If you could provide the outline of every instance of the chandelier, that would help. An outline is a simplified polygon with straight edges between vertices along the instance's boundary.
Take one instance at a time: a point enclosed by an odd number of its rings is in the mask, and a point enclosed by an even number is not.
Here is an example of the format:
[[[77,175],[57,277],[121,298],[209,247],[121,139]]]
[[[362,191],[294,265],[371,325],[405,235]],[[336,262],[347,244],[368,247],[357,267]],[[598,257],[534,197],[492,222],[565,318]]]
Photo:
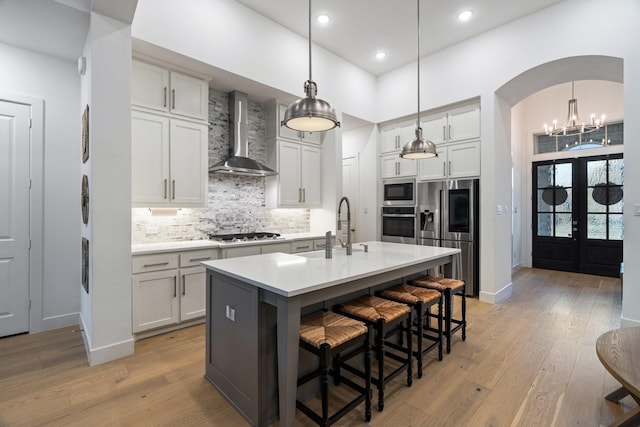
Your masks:
[[[590,121],[589,123],[583,122],[578,112],[578,105],[577,100],[574,95],[574,83],[572,80],[572,94],[571,98],[568,102],[568,112],[566,121],[563,127],[558,127],[557,120],[554,119],[551,126],[544,124],[545,133],[551,136],[584,134],[592,132],[600,128],[604,125],[605,116],[603,114],[600,118],[596,118],[595,114],[591,114]]]

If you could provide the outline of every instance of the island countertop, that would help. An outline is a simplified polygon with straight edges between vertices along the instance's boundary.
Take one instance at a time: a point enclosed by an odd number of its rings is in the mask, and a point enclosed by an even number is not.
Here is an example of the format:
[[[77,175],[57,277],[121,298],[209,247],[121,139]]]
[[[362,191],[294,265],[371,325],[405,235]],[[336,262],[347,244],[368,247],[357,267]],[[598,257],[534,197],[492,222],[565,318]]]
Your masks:
[[[364,247],[359,243],[353,245],[353,255],[347,256],[344,249],[334,246],[333,258],[325,259],[325,250],[294,254],[275,253],[208,261],[201,263],[207,268],[240,280],[244,282],[285,297],[291,297],[333,286],[345,282],[423,263],[427,261],[459,253],[460,249],[413,245],[374,241],[362,243],[368,246],[368,252],[364,252]]]

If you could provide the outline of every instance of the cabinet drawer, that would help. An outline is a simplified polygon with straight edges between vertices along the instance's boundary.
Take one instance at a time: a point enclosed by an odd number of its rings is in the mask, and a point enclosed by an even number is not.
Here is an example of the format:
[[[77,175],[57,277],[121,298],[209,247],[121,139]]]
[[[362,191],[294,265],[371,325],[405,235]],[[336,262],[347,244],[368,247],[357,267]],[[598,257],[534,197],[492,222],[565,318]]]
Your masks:
[[[213,249],[206,249],[202,250],[197,250],[185,252],[180,253],[180,267],[184,267],[199,266],[201,262],[218,258],[218,254],[217,250]]]
[[[326,247],[326,243],[325,239],[317,239],[313,241],[313,250],[318,250],[325,249]],[[332,236],[331,240],[331,244],[333,245],[334,239]]]
[[[292,253],[294,253],[310,251],[314,250],[314,241],[312,240],[306,240],[304,241],[296,241],[292,242]]]
[[[178,268],[178,253],[161,253],[159,254],[154,254],[133,256],[132,261],[132,273],[137,273],[157,271]]]
[[[263,254],[279,252],[286,253],[290,253],[291,251],[291,244],[287,242],[288,243],[281,243],[267,244],[262,246],[261,249],[261,253]]]

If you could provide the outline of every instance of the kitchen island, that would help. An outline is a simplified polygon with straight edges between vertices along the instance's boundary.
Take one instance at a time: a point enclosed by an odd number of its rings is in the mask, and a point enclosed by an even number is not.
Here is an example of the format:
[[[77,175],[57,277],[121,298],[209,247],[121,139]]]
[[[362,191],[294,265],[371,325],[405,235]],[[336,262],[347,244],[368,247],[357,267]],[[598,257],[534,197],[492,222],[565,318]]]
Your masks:
[[[207,270],[206,351],[206,377],[243,415],[253,425],[265,425],[279,415],[281,427],[294,425],[298,369],[299,331],[300,317],[303,310],[349,294],[369,292],[370,288],[423,272],[435,266],[447,264],[449,271],[457,260],[459,249],[433,247],[373,241],[354,246],[352,256],[347,256],[342,248],[334,248],[332,259],[325,259],[325,250],[298,254],[275,253],[203,262]]]

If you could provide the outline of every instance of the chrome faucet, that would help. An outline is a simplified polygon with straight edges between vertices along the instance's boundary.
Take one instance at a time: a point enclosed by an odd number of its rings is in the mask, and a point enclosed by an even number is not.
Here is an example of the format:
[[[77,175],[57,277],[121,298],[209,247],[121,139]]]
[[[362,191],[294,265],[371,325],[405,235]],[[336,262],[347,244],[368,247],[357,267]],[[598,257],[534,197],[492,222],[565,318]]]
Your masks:
[[[341,223],[340,216],[342,203],[346,201],[347,207],[347,236],[346,255],[352,255],[352,251],[351,228],[351,219],[350,204],[348,199],[345,195],[340,199],[337,216],[337,230],[340,231],[341,229]]]

